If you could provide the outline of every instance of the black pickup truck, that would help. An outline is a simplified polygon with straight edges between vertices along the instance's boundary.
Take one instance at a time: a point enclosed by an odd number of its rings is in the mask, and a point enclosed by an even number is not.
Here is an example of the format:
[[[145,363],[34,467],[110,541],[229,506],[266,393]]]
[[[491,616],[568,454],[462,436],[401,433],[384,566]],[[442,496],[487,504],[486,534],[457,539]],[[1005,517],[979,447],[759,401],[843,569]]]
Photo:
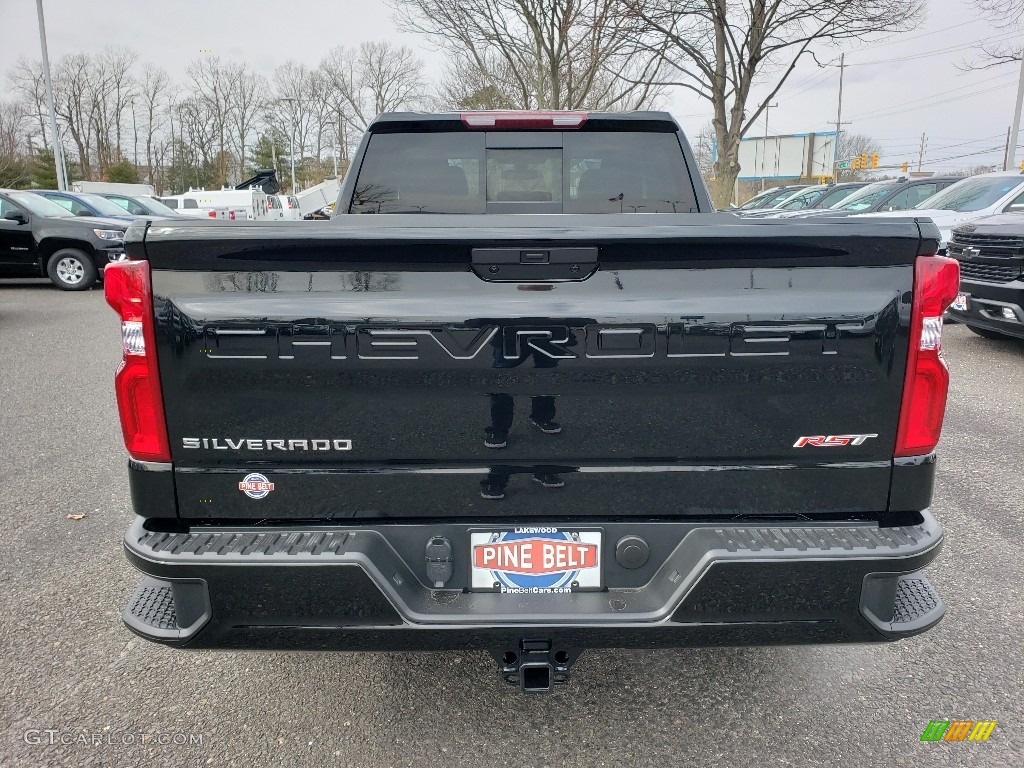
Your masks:
[[[927,219],[752,221],[714,212],[685,138],[669,114],[473,113],[379,116],[363,139],[332,220],[289,228],[271,223],[137,222],[126,232],[129,260],[106,268],[106,296],[122,319],[125,358],[116,382],[136,518],[125,538],[126,557],[146,576],[122,616],[141,637],[186,649],[435,650],[478,648],[492,652],[504,680],[536,693],[564,681],[584,648],[887,641],[923,632],[941,619],[945,607],[921,572],[939,553],[943,532],[929,508],[949,377],[940,350],[943,311],[957,295],[957,262],[935,256],[940,233]]]
[[[1024,212],[1009,212],[981,218],[961,225],[953,229],[948,248],[949,256],[959,261],[961,270],[961,291],[947,313],[953,318],[967,325],[970,330],[984,337],[997,340],[1012,338],[1024,339]]]
[[[0,189],[0,277],[49,277],[55,286],[63,290],[75,291],[89,289],[102,276],[104,267],[110,262],[124,258],[124,232],[129,222],[119,219],[76,216],[55,203],[31,192]]]

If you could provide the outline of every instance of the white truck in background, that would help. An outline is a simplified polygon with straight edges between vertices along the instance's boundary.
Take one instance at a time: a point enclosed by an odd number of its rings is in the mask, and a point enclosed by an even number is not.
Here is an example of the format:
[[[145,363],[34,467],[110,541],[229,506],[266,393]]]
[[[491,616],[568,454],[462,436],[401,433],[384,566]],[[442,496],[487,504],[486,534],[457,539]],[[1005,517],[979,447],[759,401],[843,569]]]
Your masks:
[[[336,202],[340,191],[340,180],[336,177],[328,177],[321,183],[313,186],[308,189],[295,193],[294,196],[298,201],[300,212],[300,219]]]
[[[242,190],[228,189],[216,191],[209,191],[202,189],[191,189],[185,193],[161,198],[162,202],[183,214],[204,218],[220,218],[234,220],[271,220],[279,217],[274,215],[268,202],[268,197],[260,188]]]
[[[120,194],[132,196],[139,196],[156,197],[154,186],[149,184],[81,181],[72,181],[71,186],[71,192],[103,194]]]

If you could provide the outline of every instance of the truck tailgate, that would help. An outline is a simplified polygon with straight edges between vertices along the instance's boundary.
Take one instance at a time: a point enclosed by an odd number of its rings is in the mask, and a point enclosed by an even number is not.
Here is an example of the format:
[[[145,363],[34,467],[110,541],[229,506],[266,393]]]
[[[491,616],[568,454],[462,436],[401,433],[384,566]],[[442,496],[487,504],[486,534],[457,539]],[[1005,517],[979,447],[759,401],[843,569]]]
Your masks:
[[[179,514],[190,519],[367,519],[675,517],[842,515],[887,510],[906,356],[914,258],[935,248],[912,220],[738,221],[728,214],[644,217],[559,215],[557,229],[544,216],[366,216],[356,224],[230,225],[202,222],[150,227],[128,250],[151,261],[159,363]],[[495,248],[524,262],[493,272]],[[249,475],[263,476],[268,492],[245,493]],[[503,499],[482,499],[481,484],[502,487]],[[555,264],[564,255],[581,260],[572,274]]]

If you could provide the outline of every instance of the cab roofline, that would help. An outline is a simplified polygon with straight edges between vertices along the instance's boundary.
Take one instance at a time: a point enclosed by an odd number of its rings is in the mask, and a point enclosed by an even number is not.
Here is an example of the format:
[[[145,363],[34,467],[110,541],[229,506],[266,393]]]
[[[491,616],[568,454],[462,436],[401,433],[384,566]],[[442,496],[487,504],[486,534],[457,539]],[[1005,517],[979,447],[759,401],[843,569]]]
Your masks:
[[[397,112],[378,115],[367,127],[368,133],[466,131],[481,130],[593,130],[612,131],[679,132],[681,128],[669,112],[661,111],[608,112],[561,111],[497,110],[437,113],[417,112]],[[487,120],[474,120],[466,118],[482,118],[495,117],[495,125],[486,125]],[[579,120],[558,122],[559,118],[578,116]],[[528,124],[532,121],[538,122],[535,128]],[[553,118],[556,124],[550,123]]]

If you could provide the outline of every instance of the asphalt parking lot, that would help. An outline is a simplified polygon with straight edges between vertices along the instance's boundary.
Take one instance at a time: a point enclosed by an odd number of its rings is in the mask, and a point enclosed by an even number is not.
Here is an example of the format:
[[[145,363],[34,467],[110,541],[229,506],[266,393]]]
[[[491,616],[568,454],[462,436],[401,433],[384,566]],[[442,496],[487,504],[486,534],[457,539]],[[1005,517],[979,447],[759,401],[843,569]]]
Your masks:
[[[550,697],[526,697],[499,683],[491,660],[484,652],[402,655],[343,655],[183,653],[141,641],[121,626],[119,614],[139,579],[121,555],[120,540],[132,517],[111,379],[120,354],[117,322],[99,291],[71,294],[55,291],[46,281],[0,281],[0,667],[4,737],[1,766],[167,765],[172,766],[588,766],[1008,766],[1024,764],[1024,601],[1022,597],[1024,522],[1024,343],[987,341],[958,326],[947,326],[946,354],[954,376],[934,507],[947,532],[945,550],[928,573],[950,608],[940,627],[918,638],[883,646],[716,649],[646,652],[588,652],[578,663],[571,686]],[[918,739],[930,719],[998,720],[988,743],[922,743]]]

